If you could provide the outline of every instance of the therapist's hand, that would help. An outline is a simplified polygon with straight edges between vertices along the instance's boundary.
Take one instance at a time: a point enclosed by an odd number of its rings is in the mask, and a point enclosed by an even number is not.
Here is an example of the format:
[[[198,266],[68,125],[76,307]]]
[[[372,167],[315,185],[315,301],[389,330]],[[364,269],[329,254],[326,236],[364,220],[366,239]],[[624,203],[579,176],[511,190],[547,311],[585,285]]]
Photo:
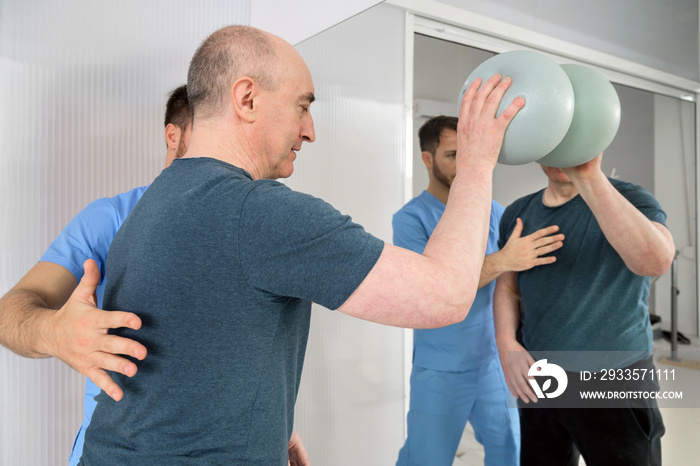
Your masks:
[[[89,259],[84,263],[84,275],[66,303],[54,315],[50,326],[53,331],[46,337],[50,341],[51,353],[79,372],[90,378],[95,384],[116,401],[123,397],[123,391],[112,379],[107,371],[117,372],[130,377],[134,376],[138,370],[136,364],[120,355],[127,355],[142,361],[148,352],[142,344],[133,340],[109,334],[109,330],[122,327],[137,330],[141,327],[141,319],[133,313],[114,311],[104,311],[97,307],[95,291],[100,279],[99,269],[93,260]]]
[[[305,448],[303,444],[300,436],[293,430],[288,447],[289,459],[288,466],[310,466],[310,462]]]

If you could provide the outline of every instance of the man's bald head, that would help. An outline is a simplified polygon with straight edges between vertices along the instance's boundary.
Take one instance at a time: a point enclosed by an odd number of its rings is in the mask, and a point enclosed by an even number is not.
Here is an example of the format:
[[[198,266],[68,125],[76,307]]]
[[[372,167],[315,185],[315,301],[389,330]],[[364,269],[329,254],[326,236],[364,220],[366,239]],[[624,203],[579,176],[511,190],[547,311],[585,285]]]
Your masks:
[[[220,29],[209,36],[200,46],[192,58],[188,72],[187,91],[193,118],[204,119],[217,115],[224,111],[230,98],[230,91],[233,84],[240,77],[247,76],[254,80],[258,85],[267,90],[275,90],[278,85],[278,57],[274,37],[264,31],[248,26],[235,25]]]

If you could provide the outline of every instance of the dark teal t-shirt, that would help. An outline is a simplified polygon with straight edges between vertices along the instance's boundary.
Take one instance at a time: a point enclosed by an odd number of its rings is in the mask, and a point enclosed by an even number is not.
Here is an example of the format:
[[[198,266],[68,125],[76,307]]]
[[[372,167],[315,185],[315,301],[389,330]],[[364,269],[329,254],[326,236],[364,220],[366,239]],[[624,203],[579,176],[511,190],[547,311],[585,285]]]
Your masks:
[[[105,308],[132,311],[141,317],[144,326],[139,331],[121,330],[116,333],[144,343],[149,353],[133,378],[110,374],[126,393],[120,402],[115,402],[103,392],[97,398],[98,404],[88,430],[81,464],[150,465],[208,464],[287,465],[287,449],[307,341],[312,301],[332,309],[339,307],[364,279],[378,259],[384,244],[322,200],[292,190],[272,180],[253,180],[246,172],[224,162],[206,158],[177,160],[154,181],[115,236],[107,258]]]
[[[618,352],[617,366],[623,367],[651,354],[652,338],[647,299],[649,294],[650,278],[636,275],[630,271],[606,239],[590,209],[579,195],[561,206],[551,207],[543,205],[543,190],[517,200],[506,209],[500,224],[499,247],[503,246],[510,236],[518,217],[524,221],[523,237],[545,227],[559,225],[561,233],[565,235],[564,246],[552,254],[558,259],[554,264],[540,266],[517,274],[517,283],[521,298],[522,335],[525,348],[529,351],[585,351]],[[665,224],[666,216],[657,200],[644,188],[630,183],[609,179],[614,187],[650,220]]]

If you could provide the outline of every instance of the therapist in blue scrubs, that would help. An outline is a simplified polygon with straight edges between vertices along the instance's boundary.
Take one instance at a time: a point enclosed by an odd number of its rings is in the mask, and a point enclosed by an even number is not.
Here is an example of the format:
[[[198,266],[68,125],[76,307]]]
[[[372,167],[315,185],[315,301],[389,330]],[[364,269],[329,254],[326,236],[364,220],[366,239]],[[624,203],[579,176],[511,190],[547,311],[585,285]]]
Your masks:
[[[561,247],[564,238],[555,225],[521,238],[522,226],[521,220],[503,249],[499,251],[497,244],[500,219],[505,207],[492,200],[491,217],[486,254],[476,297],[464,321],[443,328],[414,330],[414,346],[407,439],[399,454],[397,465],[452,466],[467,420],[471,423],[477,440],[484,448],[486,465],[519,465],[520,434],[517,409],[509,406],[509,394],[496,346],[492,305],[495,278],[507,271],[520,271],[552,263],[556,259],[546,254]],[[457,151],[457,117],[439,116],[430,119],[418,130],[422,157],[429,174],[429,187],[393,215],[393,244],[421,253],[444,211],[452,182],[456,174],[455,156]]]

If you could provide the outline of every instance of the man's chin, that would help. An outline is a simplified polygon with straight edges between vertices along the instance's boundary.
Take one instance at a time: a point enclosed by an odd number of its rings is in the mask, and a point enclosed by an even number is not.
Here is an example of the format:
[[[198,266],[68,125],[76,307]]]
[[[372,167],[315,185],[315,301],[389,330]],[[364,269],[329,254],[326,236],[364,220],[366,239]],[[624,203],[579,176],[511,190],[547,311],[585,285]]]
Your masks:
[[[294,170],[294,163],[297,157],[297,153],[294,151],[292,151],[290,156],[284,166],[283,166],[281,171],[284,173],[281,177],[282,178],[287,178],[291,176]]]
[[[282,168],[279,172],[278,180],[279,179],[283,179],[288,178],[293,174],[294,168],[293,164],[291,162],[288,167],[286,166]]]

